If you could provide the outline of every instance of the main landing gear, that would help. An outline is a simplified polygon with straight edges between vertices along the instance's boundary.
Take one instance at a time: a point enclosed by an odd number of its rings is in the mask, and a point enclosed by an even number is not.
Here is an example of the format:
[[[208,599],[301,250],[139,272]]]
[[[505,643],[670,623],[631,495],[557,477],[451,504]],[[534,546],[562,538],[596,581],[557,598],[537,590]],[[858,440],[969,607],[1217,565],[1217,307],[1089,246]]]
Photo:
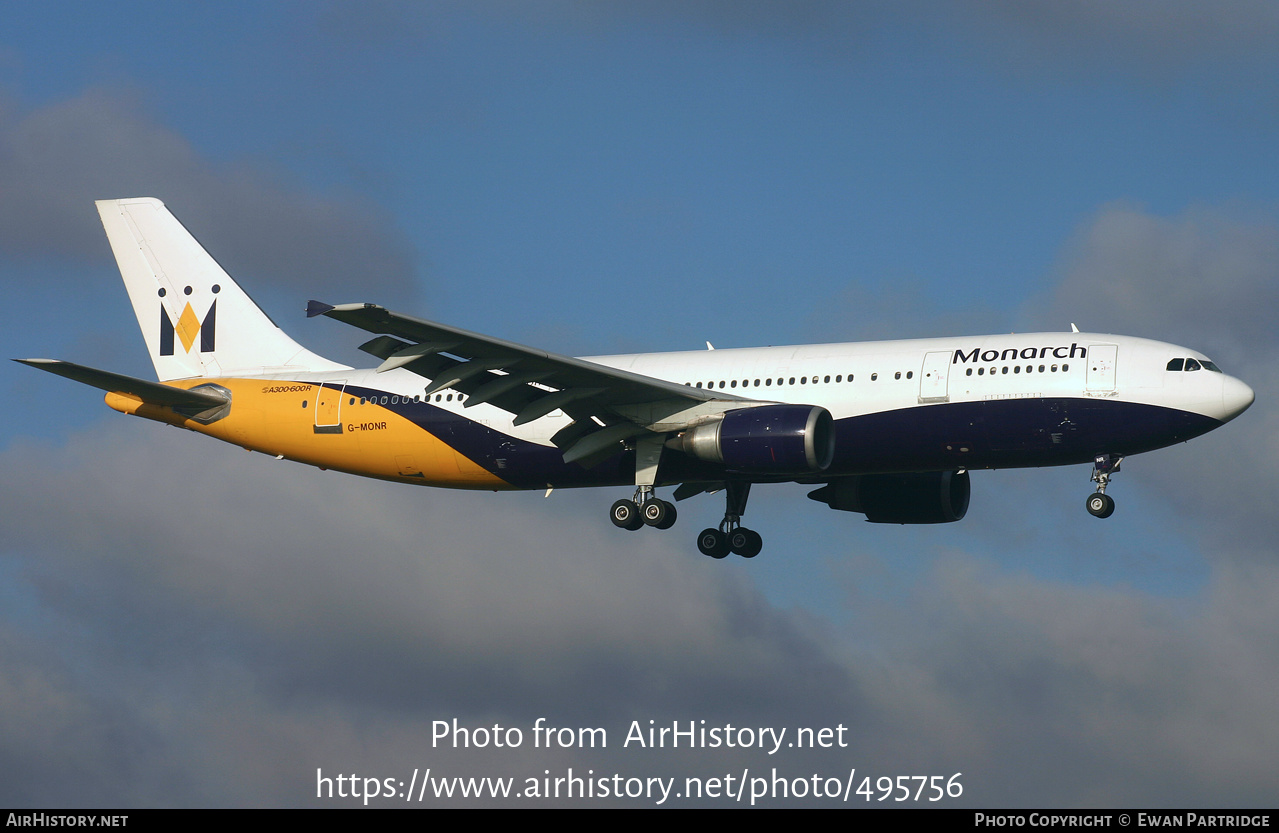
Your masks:
[[[623,499],[614,503],[610,512],[612,523],[617,527],[633,531],[645,525],[660,529],[669,529],[676,522],[678,514],[674,504],[660,499],[656,497],[652,486],[638,486],[632,500]]]
[[[758,555],[762,548],[762,538],[757,532],[740,526],[740,517],[744,512],[750,488],[750,483],[729,482],[726,487],[726,513],[719,527],[705,529],[698,535],[698,548],[704,554],[718,559],[726,557],[730,552],[749,559]],[[619,528],[635,531],[646,525],[659,529],[667,529],[674,525],[678,514],[674,504],[657,498],[651,486],[641,486],[636,489],[635,498],[618,500],[611,506],[610,519]]]
[[[657,481],[657,470],[664,447],[664,435],[645,433],[633,440],[636,459],[636,490],[632,499],[617,500],[611,507],[610,518],[615,526],[632,531],[646,525],[659,529],[668,529],[677,521],[676,505],[656,497],[654,487]],[[748,559],[754,557],[762,550],[762,538],[758,533],[740,526],[740,516],[744,514],[751,483],[730,481],[725,484],[726,512],[719,528],[704,529],[698,538],[698,547],[703,554],[716,558],[724,558],[730,551]],[[689,484],[676,491],[677,498]],[[702,489],[694,488],[690,494],[695,494]]]
[[[1106,518],[1113,514],[1115,507],[1115,501],[1105,492],[1111,476],[1119,471],[1123,456],[1113,457],[1108,454],[1097,455],[1094,461],[1094,469],[1092,473],[1091,480],[1097,484],[1095,493],[1088,497],[1086,504],[1088,512],[1098,518]]]
[[[746,558],[753,558],[762,550],[762,537],[756,532],[740,526],[740,516],[744,513],[751,484],[731,481],[726,484],[726,512],[723,520],[718,528],[707,528],[700,533],[698,539],[698,548],[703,554],[717,559],[724,558],[731,552]]]

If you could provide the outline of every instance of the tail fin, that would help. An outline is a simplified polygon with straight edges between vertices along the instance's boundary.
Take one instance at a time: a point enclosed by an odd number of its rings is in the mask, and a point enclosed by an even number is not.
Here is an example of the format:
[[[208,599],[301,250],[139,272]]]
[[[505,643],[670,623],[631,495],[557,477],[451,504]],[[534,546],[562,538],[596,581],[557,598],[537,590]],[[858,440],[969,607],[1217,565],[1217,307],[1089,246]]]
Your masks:
[[[322,371],[348,369],[306,350],[282,332],[201,246],[159,200],[152,198],[100,200],[96,204],[160,381],[199,377],[254,376],[292,371]]]

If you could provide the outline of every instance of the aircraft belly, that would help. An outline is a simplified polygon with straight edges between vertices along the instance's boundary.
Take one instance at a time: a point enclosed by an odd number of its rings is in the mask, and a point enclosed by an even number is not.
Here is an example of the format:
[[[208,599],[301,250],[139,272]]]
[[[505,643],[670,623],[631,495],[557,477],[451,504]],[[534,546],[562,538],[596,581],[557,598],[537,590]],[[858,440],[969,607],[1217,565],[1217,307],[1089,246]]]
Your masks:
[[[878,412],[837,420],[836,458],[827,473],[854,473],[940,470],[948,468],[1001,468],[1051,466],[1092,462],[1094,454],[1106,452],[1136,454],[1194,438],[1220,425],[1216,419],[1176,409],[1121,401],[1062,397],[950,403]]]

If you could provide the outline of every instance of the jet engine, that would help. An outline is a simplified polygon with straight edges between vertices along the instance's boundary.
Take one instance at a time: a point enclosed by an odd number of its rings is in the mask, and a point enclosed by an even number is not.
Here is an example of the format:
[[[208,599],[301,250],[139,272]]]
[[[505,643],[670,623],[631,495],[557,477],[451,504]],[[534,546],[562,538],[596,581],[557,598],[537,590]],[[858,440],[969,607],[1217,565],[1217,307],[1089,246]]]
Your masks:
[[[812,499],[826,503],[833,509],[864,513],[868,521],[876,523],[925,524],[954,522],[963,518],[969,505],[970,487],[968,471],[863,475],[835,479],[807,495]]]
[[[833,458],[835,438],[832,417],[826,409],[818,406],[784,404],[760,406],[729,411],[714,421],[701,424],[685,431],[671,442],[674,447],[702,460],[722,464],[729,470],[761,474],[800,474],[822,471],[829,466]]]

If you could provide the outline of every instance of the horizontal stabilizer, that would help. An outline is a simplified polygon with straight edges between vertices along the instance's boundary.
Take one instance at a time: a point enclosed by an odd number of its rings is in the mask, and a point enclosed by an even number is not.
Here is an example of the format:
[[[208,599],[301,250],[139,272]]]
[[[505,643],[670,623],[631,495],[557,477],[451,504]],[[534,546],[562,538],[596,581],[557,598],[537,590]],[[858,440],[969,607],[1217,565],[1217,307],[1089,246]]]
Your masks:
[[[226,398],[212,393],[193,390],[189,391],[157,383],[100,370],[68,362],[49,359],[15,359],[19,363],[49,372],[112,393],[128,394],[146,403],[177,408],[195,408],[203,410],[227,404]]]

